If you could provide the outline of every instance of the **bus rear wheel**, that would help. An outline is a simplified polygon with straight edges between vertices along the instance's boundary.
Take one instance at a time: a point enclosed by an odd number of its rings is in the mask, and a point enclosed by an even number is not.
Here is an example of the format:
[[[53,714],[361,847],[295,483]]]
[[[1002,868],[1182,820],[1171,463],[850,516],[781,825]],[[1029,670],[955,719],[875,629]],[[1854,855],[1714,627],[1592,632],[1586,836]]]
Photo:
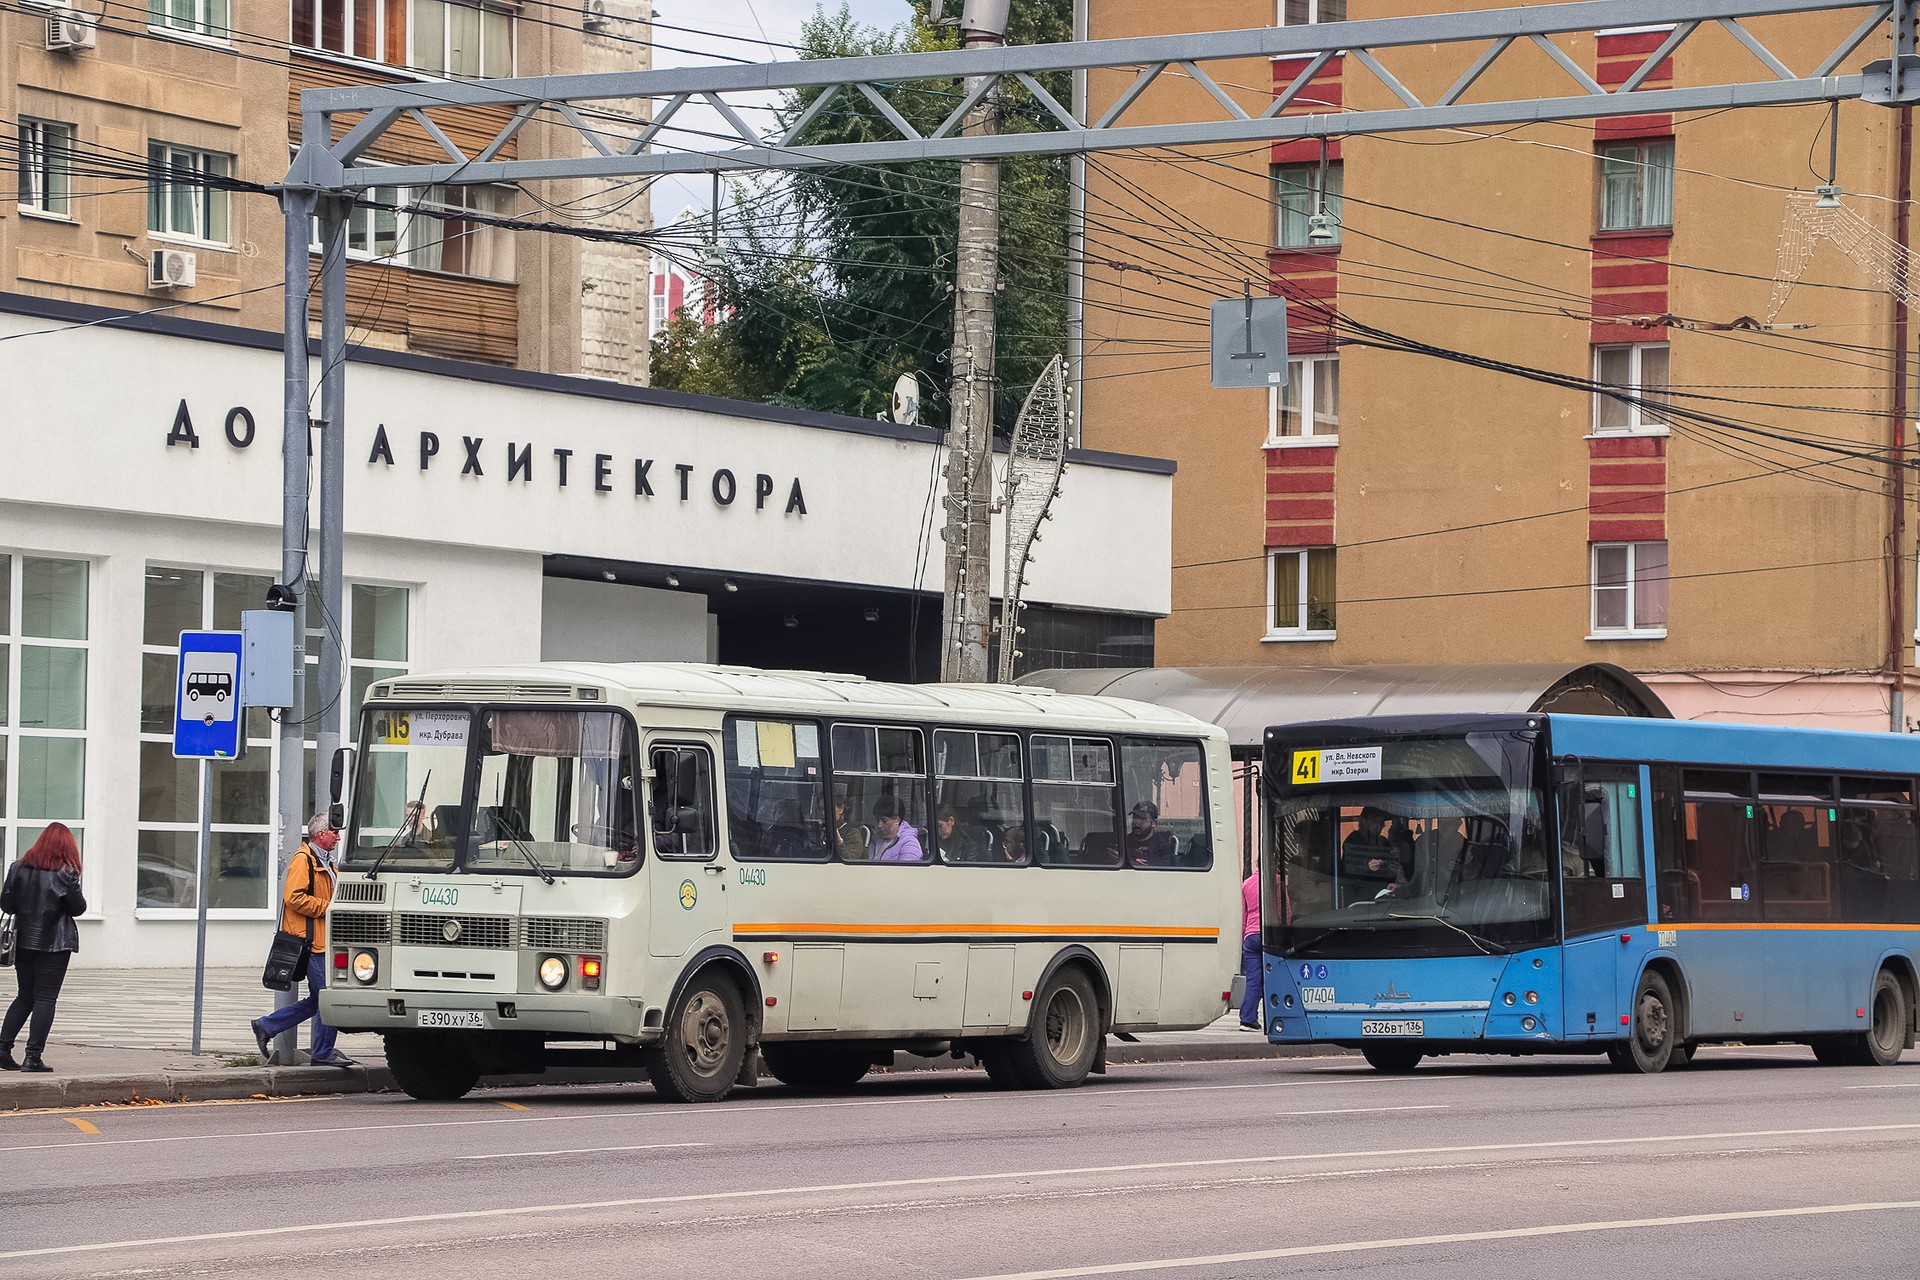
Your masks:
[[[646,1050],[644,1058],[648,1074],[657,1092],[678,1102],[709,1103],[724,1099],[737,1082],[747,1051],[747,1021],[741,997],[735,984],[711,969],[693,977],[668,1012],[663,1039]]]
[[[825,1044],[761,1044],[761,1054],[768,1071],[780,1082],[798,1090],[822,1093],[844,1092],[858,1083],[871,1070],[870,1054],[857,1046],[829,1043]]]
[[[1037,995],[1027,1035],[1007,1045],[1008,1066],[1021,1085],[1030,1089],[1077,1087],[1085,1081],[1096,1059],[1103,1034],[1099,1006],[1091,982],[1079,968],[1070,966],[1059,970]],[[993,1065],[988,1063],[989,1074],[997,1079]]]
[[[1381,1072],[1389,1074],[1406,1074],[1413,1071],[1424,1056],[1418,1049],[1403,1045],[1372,1044],[1362,1046],[1362,1055],[1371,1067]]]
[[[1617,1069],[1647,1074],[1659,1073],[1675,1062],[1678,1028],[1671,988],[1664,976],[1657,972],[1648,972],[1642,978],[1635,996],[1629,1037],[1624,1043],[1608,1046],[1608,1059]]]
[[[1869,1030],[1847,1038],[1847,1059],[1855,1065],[1884,1066],[1897,1062],[1906,1046],[1909,1024],[1909,1017],[1904,989],[1892,973],[1882,969],[1877,977],[1869,1008]]]
[[[383,1037],[387,1062],[396,1084],[413,1099],[425,1101],[450,1101],[464,1096],[474,1087],[480,1074],[478,1065],[453,1036],[445,1032],[428,1031],[389,1032]]]

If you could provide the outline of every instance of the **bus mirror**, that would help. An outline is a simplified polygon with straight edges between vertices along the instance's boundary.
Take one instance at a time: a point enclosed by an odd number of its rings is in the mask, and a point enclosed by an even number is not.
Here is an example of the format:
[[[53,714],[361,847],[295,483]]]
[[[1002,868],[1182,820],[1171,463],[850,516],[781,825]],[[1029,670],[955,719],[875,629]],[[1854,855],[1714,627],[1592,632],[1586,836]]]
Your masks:
[[[346,789],[346,782],[351,767],[353,749],[349,747],[340,747],[334,752],[330,767],[330,778],[329,797],[332,808],[337,809],[341,806]]]

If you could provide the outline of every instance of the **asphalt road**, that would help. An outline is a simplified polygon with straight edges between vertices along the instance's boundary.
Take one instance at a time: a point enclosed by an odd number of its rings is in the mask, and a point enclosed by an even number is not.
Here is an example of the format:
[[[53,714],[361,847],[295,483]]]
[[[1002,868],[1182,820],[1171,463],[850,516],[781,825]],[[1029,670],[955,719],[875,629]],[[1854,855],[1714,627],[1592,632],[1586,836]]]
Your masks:
[[[714,1107],[672,1106],[643,1087],[489,1091],[455,1104],[418,1104],[399,1096],[105,1109],[0,1117],[0,1276],[416,1277],[422,1275],[947,1278],[1077,1275],[1464,1277],[1613,1277],[1647,1270],[1682,1277],[1913,1277],[1920,1273],[1920,1053],[1887,1069],[1818,1068],[1804,1049],[1705,1050],[1695,1068],[1652,1078],[1620,1076],[1589,1060],[1453,1058],[1392,1078],[1343,1058],[1124,1067],[1074,1092],[1005,1095],[971,1071],[876,1077],[849,1097],[808,1098],[771,1084]]]

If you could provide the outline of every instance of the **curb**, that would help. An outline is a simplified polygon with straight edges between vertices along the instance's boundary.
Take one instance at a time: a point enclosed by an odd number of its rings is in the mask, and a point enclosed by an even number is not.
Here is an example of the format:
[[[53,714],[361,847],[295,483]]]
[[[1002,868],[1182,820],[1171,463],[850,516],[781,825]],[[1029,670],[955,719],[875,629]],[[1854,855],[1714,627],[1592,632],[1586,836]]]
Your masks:
[[[97,1105],[360,1094],[392,1091],[395,1087],[390,1070],[384,1066],[341,1068],[302,1066],[296,1067],[240,1068],[119,1075],[24,1077],[10,1073],[0,1080],[0,1112]],[[1344,1055],[1351,1051],[1332,1046],[1277,1046],[1255,1039],[1243,1044],[1109,1042],[1107,1062],[1118,1065],[1178,1062],[1237,1061]],[[487,1088],[645,1081],[644,1072],[561,1067],[542,1076],[498,1077],[484,1083]],[[892,1067],[880,1069],[884,1074],[973,1069],[971,1062],[943,1056],[929,1059],[899,1053]]]

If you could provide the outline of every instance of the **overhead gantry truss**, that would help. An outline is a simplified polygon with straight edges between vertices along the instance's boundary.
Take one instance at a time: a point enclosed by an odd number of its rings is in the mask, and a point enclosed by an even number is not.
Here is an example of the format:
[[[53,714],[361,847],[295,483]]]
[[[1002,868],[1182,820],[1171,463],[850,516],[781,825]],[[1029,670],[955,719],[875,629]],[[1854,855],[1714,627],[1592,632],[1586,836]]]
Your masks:
[[[346,193],[370,188],[772,169],[1280,140],[1848,99],[1908,103],[1920,86],[1913,64],[1915,0],[1870,4],[1837,0],[1586,0],[1574,3],[1288,27],[943,52],[535,78],[308,90],[302,96],[303,138],[338,142],[302,146],[286,184],[297,189]],[[1644,89],[1662,62],[1712,28],[1725,33],[1751,54],[1753,71],[1748,79]],[[1665,39],[1617,86],[1601,85],[1555,39],[1647,25],[1671,28]],[[1289,114],[1330,59],[1343,55],[1382,86],[1393,102],[1385,107]],[[1745,23],[1751,19],[1849,10],[1862,16],[1831,48],[1777,53]],[[1041,82],[1046,73],[1102,69],[1132,76],[1099,118],[1080,121]],[[961,123],[981,96],[1014,84],[1024,88],[1038,106],[1035,131],[963,137]],[[1557,96],[1476,100],[1494,70],[1535,50],[1564,77],[1567,91]],[[1142,95],[1164,77],[1185,77],[1204,92],[1203,110],[1188,119],[1154,124],[1137,119]],[[418,125],[447,156],[441,163],[393,166],[364,163],[381,136],[404,121]],[[510,108],[511,114],[490,142],[469,152],[435,121],[437,113],[472,107]],[[1418,94],[1390,64],[1446,46],[1466,68],[1443,91]],[[1304,65],[1278,91],[1223,84],[1219,64],[1246,59],[1301,60]],[[582,155],[509,159],[508,144],[535,121],[579,135]],[[809,143],[809,133],[829,113],[856,112],[897,137],[850,143]],[[952,109],[930,133],[917,129],[895,103],[898,94],[931,90],[952,95]],[[814,93],[799,116],[760,128],[768,94]],[[681,111],[695,102],[714,109],[728,133],[676,132]],[[1859,69],[1854,56],[1870,41],[1879,64]]]

